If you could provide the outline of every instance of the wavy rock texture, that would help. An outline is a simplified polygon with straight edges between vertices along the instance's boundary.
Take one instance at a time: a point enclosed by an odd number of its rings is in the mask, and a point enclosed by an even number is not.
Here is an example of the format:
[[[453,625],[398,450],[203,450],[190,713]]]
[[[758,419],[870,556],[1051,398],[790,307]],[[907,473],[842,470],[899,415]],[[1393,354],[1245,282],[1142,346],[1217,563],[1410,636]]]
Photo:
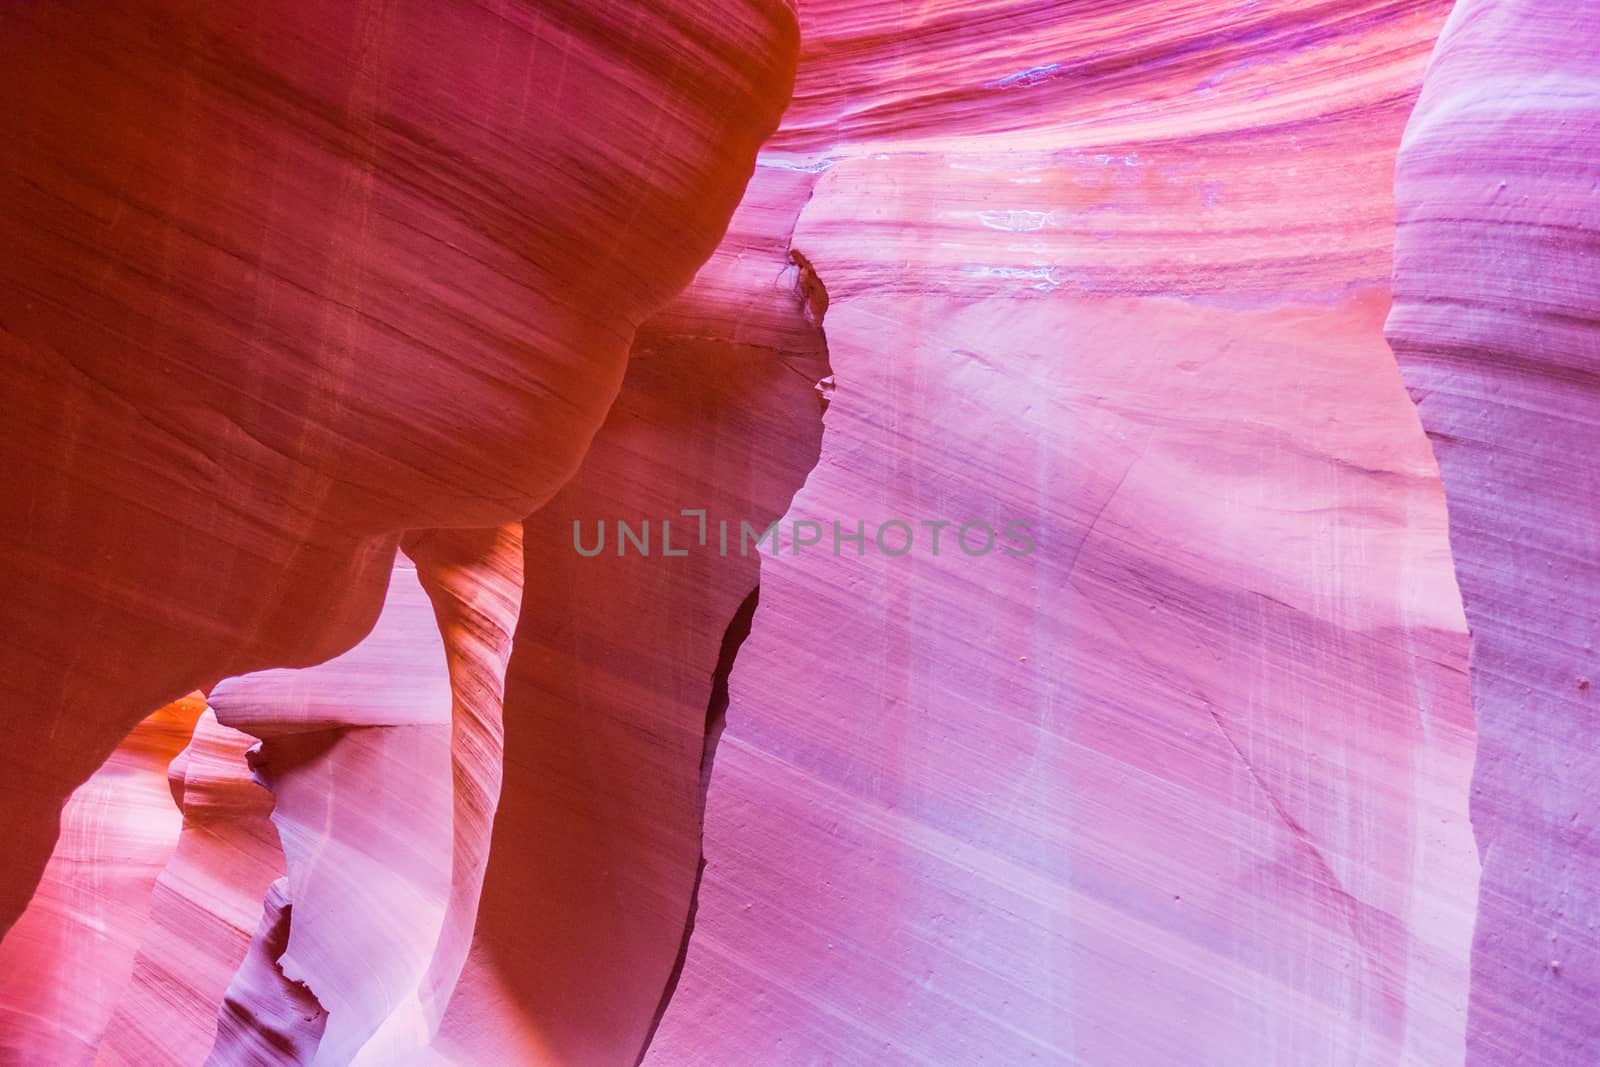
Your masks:
[[[251,762],[274,795],[273,820],[283,844],[288,878],[274,884],[247,963],[228,993],[211,1063],[253,1062],[268,1050],[294,1047],[290,1062],[328,1064],[417,1062],[432,1042],[468,955],[501,769],[501,690],[522,588],[521,529],[512,525],[498,531],[436,531],[406,539],[408,559],[396,567],[378,625],[354,650],[315,668],[264,672],[221,683],[210,696],[221,720],[264,740]],[[317,1011],[287,1010],[310,1003]]]
[[[169,793],[167,772],[204,708],[204,701],[193,695],[165,707],[141,721],[89,781],[75,792],[61,814],[61,834],[29,908],[0,944],[0,1064],[89,1064],[135,967],[135,955],[151,906],[151,892],[177,842],[180,818]]]
[[[150,914],[128,986],[100,1044],[97,1063],[138,1067],[159,1062],[182,1067],[203,1064],[216,1040],[219,1009],[251,946],[253,932],[263,921],[263,900],[271,885],[285,874],[283,852],[270,818],[273,796],[252,777],[246,755],[257,739],[220,724],[209,707],[196,724],[190,744],[172,764],[168,779],[183,822],[176,849],[155,885]]]
[[[726,629],[759,577],[756,556],[720,555],[715,526],[723,518],[765,526],[782,514],[816,460],[821,428],[815,383],[828,373],[818,331],[804,316],[786,246],[799,204],[795,174],[763,171],[757,177],[722,246],[686,293],[642,328],[621,393],[575,479],[524,525],[529,580],[507,683],[505,772],[473,956],[439,1045],[457,1063],[634,1063],[643,1049],[683,943],[699,866],[702,781],[713,681]],[[651,525],[651,555],[617,545],[616,521]],[[574,522],[591,549],[599,525],[608,529],[605,550],[589,558],[574,550]],[[698,517],[678,515],[684,507],[706,512],[709,545],[700,545]],[[663,556],[661,519],[669,521],[672,556]]]
[[[705,880],[686,964],[647,1063],[1443,1063],[1461,1060],[1477,861],[1465,812],[1472,745],[1462,618],[1451,575],[1440,481],[1384,341],[1395,150],[1444,6],[1417,3],[1214,5],[945,5],[908,20],[897,5],[804,4],[806,38],[794,105],[763,161],[820,176],[793,238],[825,301],[834,388],[820,461],[788,517],[824,526],[910,522],[914,549],[827,547],[763,561],[761,604],[731,677],[731,704],[708,795]],[[949,526],[937,557],[921,520],[1033,521],[1034,553],[965,555]]]
[[[441,905],[446,799],[426,794],[448,780],[435,765],[447,701],[441,649],[421,590],[441,563],[429,555],[465,535],[436,533],[405,541],[418,569],[398,568],[377,627],[356,649],[317,668],[264,672],[219,684],[211,700],[228,723],[269,738],[255,763],[276,794],[278,824],[289,852],[289,881],[274,886],[257,937],[236,923],[212,943],[165,941],[161,958],[200,954],[242,965],[228,992],[213,1062],[422,1062],[431,1055],[455,1064],[634,1062],[642,1051],[681,952],[697,879],[709,707],[725,631],[758,578],[758,560],[697,545],[697,519],[675,513],[691,503],[718,519],[766,525],[780,515],[816,460],[821,424],[816,382],[828,373],[819,333],[796,292],[801,273],[787,259],[788,238],[810,176],[764,169],[722,248],[686,293],[643,327],[620,397],[575,479],[525,527],[527,572],[538,576],[524,601],[505,704],[507,788],[501,793],[500,720],[464,739],[462,695],[497,685],[490,670],[476,681],[455,677],[457,826],[494,814],[495,852],[486,856],[481,837],[456,850],[457,920],[437,943],[472,949],[442,1019],[395,1001],[371,1003],[417,972]],[[673,515],[677,541],[696,550],[684,558],[607,553],[589,559],[574,551],[573,526]],[[183,1001],[188,1014],[223,997],[218,984],[147,974],[141,984]],[[259,859],[253,809],[226,846]],[[212,1045],[168,1043],[167,1057],[196,1063]],[[503,656],[512,619],[502,611],[491,631]],[[425,851],[432,862],[400,863],[397,857]]]
[[[291,910],[283,936],[267,923],[258,936],[284,941],[275,958],[284,978],[305,986],[330,1015],[308,1062],[349,1064],[387,1021],[423,1032],[418,990],[432,952],[441,938],[453,849],[450,754],[452,698],[446,657],[429,601],[411,565],[397,566],[377,626],[355,649],[316,668],[254,674],[223,682],[210,695],[220,721],[266,741],[251,762],[275,800],[272,816],[288,865],[280,910]],[[250,989],[235,992],[240,1042],[254,1043]],[[223,1027],[215,1058],[224,1064],[240,1057],[228,1042],[234,1028]]]
[[[259,13],[159,0],[82,9],[35,5],[0,14],[15,106],[1,115],[0,382],[14,415],[0,429],[15,488],[0,499],[0,666],[5,742],[0,814],[15,836],[0,891],[0,1058],[26,1064],[900,1064],[1580,1064],[1597,1054],[1584,712],[1592,701],[1593,437],[1596,49],[1594,2],[1444,1],[800,3],[804,40],[793,102],[767,146],[794,71],[795,17],[783,2],[276,5]],[[783,517],[780,553],[741,551],[741,530]],[[1470,618],[1482,740],[1468,825],[1475,732],[1466,665]],[[651,552],[623,547],[617,521],[650,528]],[[143,721],[144,711],[198,685],[210,692]]]
[[[19,914],[52,849],[59,806],[151,708],[230,673],[316,663],[353,646],[376,618],[397,537],[407,529],[517,522],[569,478],[618,392],[634,327],[681,288],[714,247],[788,95],[795,45],[794,13],[780,0],[677,5],[563,2],[468,4],[291,2],[254,12],[177,0],[126,0],[86,7],[23,4],[0,14],[10,104],[0,118],[6,152],[0,169],[0,390],[11,413],[0,432],[10,484],[0,500],[0,632],[27,636],[0,645],[0,693],[9,709],[0,803],[14,843],[0,879],[0,929]]]
[[[1596,783],[1600,781],[1600,734],[1596,730],[1600,579],[1600,157],[1600,4],[1461,0],[1441,37],[1396,167],[1399,233],[1389,336],[1438,458],[1449,500],[1451,541],[1473,642],[1472,673],[1479,737],[1471,813],[1484,866],[1473,952],[1469,1063],[1578,1064],[1600,1059],[1600,946]]]

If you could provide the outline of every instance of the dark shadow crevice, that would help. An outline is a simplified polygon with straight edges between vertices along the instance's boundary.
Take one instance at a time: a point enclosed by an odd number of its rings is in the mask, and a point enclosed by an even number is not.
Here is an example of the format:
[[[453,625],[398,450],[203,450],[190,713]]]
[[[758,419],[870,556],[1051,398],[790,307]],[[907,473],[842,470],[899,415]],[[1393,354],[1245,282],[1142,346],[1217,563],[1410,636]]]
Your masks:
[[[726,724],[726,715],[729,704],[729,680],[738,652],[750,633],[759,598],[759,584],[742,601],[725,630],[712,680],[712,688],[706,711],[705,734],[700,765],[699,814],[702,837],[707,798],[716,749]],[[642,1064],[678,985],[686,960],[696,921],[700,888],[706,866],[703,843],[678,954],[635,1064]]]

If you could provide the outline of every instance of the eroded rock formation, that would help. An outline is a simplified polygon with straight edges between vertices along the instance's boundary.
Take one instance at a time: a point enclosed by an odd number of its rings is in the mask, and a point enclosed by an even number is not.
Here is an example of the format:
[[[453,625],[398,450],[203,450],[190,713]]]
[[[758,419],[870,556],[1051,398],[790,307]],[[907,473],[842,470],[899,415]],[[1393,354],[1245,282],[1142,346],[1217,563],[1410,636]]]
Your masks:
[[[1439,461],[1449,502],[1451,542],[1473,643],[1472,675],[1479,731],[1471,816],[1483,865],[1473,950],[1468,1062],[1577,1064],[1600,1058],[1600,1020],[1592,1009],[1600,990],[1600,844],[1593,832],[1600,815],[1600,731],[1596,730],[1600,578],[1600,112],[1600,3],[1549,5],[1516,0],[1460,0],[1445,28],[1400,153],[1396,177],[1399,227],[1389,336]]]
[[[1444,504],[1430,455],[1383,339],[1392,234],[1391,162],[1443,5],[1215,9],[1126,3],[1099,20],[1066,7],[947,12],[891,36],[891,10],[817,4],[791,110],[768,153],[820,174],[793,239],[829,296],[823,324],[836,379],[820,461],[790,516],[827,524],[911,522],[916,544],[897,559],[878,546],[764,560],[761,610],[731,679],[732,700],[708,804],[706,877],[686,969],[647,1062],[1372,1063],[1460,1061],[1477,862],[1465,813],[1472,741],[1463,626],[1446,548]],[[1025,557],[958,542],[961,522],[1031,520],[1037,549]],[[871,83],[877,108],[852,107],[847,89]]]
[[[1595,670],[1584,602],[1597,570],[1591,435],[1599,11],[1494,0],[1388,0],[919,6],[815,0],[784,2],[279,5],[256,13],[151,0],[0,13],[15,99],[0,176],[0,374],[15,415],[0,431],[17,489],[0,504],[1,632],[6,751],[0,806],[15,837],[0,886],[0,922],[26,909],[0,948],[0,1058],[25,1064],[1119,1064],[1588,1062],[1596,1048],[1585,732]]]
[[[10,413],[2,429],[10,488],[0,503],[0,561],[8,583],[0,618],[0,684],[10,715],[0,799],[14,842],[0,881],[0,928],[19,913],[53,845],[57,808],[150,709],[231,673],[315,664],[352,646],[376,618],[398,536],[411,528],[494,526],[526,516],[572,475],[619,388],[634,327],[683,286],[716,243],[789,93],[796,20],[782,0],[683,5],[286,3],[258,12],[170,0],[131,0],[90,6],[22,5],[1,15],[11,102],[0,120],[8,151],[0,165],[0,366]]]

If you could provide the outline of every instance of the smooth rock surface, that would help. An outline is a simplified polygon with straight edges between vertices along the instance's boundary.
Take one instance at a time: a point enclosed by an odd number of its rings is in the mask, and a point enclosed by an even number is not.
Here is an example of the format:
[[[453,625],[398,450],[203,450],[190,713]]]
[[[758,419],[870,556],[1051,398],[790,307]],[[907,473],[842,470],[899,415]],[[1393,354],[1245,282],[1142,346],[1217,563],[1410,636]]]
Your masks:
[[[901,4],[820,0],[783,1],[216,6],[125,0],[0,13],[12,98],[0,171],[0,450],[15,483],[0,498],[0,816],[9,832],[1,896],[0,1061],[104,1065],[899,1064],[1580,1064],[1600,1057],[1591,738],[1600,542],[1596,419],[1600,7],[1584,1],[1426,0]]]
[[[61,814],[61,833],[29,908],[0,943],[0,1064],[91,1065],[134,969],[135,957],[151,907],[151,893],[178,842],[180,818],[168,789],[168,765],[185,746],[205,703],[196,694],[164,707],[143,720],[86,783],[75,791]]]
[[[1600,1058],[1600,933],[1600,843],[1593,832],[1600,818],[1600,731],[1596,730],[1600,665],[1600,362],[1600,5],[1591,0],[1555,5],[1515,0],[1460,0],[1442,34],[1402,147],[1396,173],[1398,221],[1394,306],[1387,332],[1440,464],[1449,503],[1451,542],[1472,639],[1472,678],[1479,735],[1471,814],[1484,869],[1474,940],[1468,1062],[1475,1065],[1592,1063]]]
[[[155,885],[147,922],[130,981],[106,1030],[97,1057],[104,1064],[144,1067],[153,1063],[197,1067],[206,1060],[217,1038],[219,1011],[252,945],[252,934],[270,917],[262,913],[269,887],[284,874],[284,857],[277,833],[270,820],[274,797],[252,777],[246,752],[257,743],[256,738],[217,723],[215,712],[208,707],[197,722],[188,747],[174,760],[169,771],[173,799],[184,818],[176,849]],[[276,954],[270,960],[252,959],[253,974],[275,973]],[[274,965],[273,973],[260,970],[266,961]]]
[[[150,709],[232,673],[315,664],[355,645],[377,616],[397,538],[406,530],[518,522],[571,476],[618,390],[635,326],[682,288],[716,244],[789,93],[796,42],[795,14],[783,0],[663,4],[550,1],[489,4],[284,2],[258,11],[172,0],[123,0],[84,7],[24,4],[0,15],[9,104],[0,115],[0,203],[0,393],[10,414],[0,428],[0,456],[12,482],[0,499],[0,633],[0,696],[9,708],[0,801],[13,840],[0,876],[0,930],[19,915],[51,851],[59,807]]]
[[[892,4],[803,6],[808,35],[792,111],[762,159],[820,175],[793,240],[827,297],[824,324],[835,381],[820,461],[786,520],[821,524],[828,544],[763,561],[761,604],[731,677],[731,703],[709,790],[704,885],[684,973],[646,1063],[1445,1064],[1462,1060],[1477,860],[1465,811],[1472,746],[1462,619],[1446,545],[1443,497],[1431,456],[1384,342],[1395,150],[1443,5],[1254,5],[1239,18],[1207,5],[1122,4],[1078,17],[1065,5],[943,7],[907,24]],[[991,551],[963,552],[959,524],[979,520],[1002,534]],[[1002,532],[1015,519],[1032,523],[1033,551],[1012,556]],[[869,541],[832,547],[833,522]],[[948,521],[937,556],[925,521]]]
[[[250,1058],[252,1049],[295,1047],[287,1061],[326,1065],[421,1062],[428,1053],[466,961],[477,910],[501,765],[501,693],[522,586],[521,529],[515,525],[496,531],[433,531],[408,538],[375,629],[352,651],[311,669],[270,671],[222,682],[210,696],[221,722],[264,739],[250,764],[274,796],[272,819],[283,845],[288,877],[274,884],[252,950],[229,992],[210,1063],[229,1064]],[[319,1010],[299,1014],[285,1007],[308,1003]]]
[[[828,373],[819,332],[806,318],[786,252],[806,175],[759,171],[723,245],[684,294],[642,327],[621,393],[576,477],[523,526],[528,582],[507,681],[505,773],[471,961],[438,1045],[454,1062],[492,1067],[505,1063],[632,1064],[638,1060],[669,986],[690,915],[700,859],[702,779],[715,669],[729,623],[760,578],[758,553],[738,554],[738,522],[764,528],[782,513],[816,461],[821,428],[816,382]],[[637,535],[648,525],[649,553],[618,540],[618,520]],[[604,551],[586,557],[575,549],[574,522],[591,551],[600,525],[606,528]],[[719,549],[718,522],[732,521],[735,543],[726,557]],[[699,520],[681,509],[705,511],[708,543],[700,544]]]

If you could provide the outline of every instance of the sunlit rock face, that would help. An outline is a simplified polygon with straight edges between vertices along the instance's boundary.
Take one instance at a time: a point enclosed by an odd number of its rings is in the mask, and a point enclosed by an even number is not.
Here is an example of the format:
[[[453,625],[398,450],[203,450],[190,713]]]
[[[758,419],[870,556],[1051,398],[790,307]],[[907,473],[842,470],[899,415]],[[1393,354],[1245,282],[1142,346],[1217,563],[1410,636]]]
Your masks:
[[[1447,550],[1444,500],[1434,463],[1383,336],[1391,270],[1393,161],[1445,4],[943,5],[909,18],[899,5],[802,4],[803,48],[794,101],[762,164],[816,177],[792,241],[827,297],[823,324],[834,381],[819,461],[788,516],[827,529],[825,546],[763,560],[760,608],[736,664],[706,809],[704,882],[685,966],[646,1063],[1461,1063],[1478,862],[1466,813],[1472,745],[1465,630]],[[1031,523],[1031,553],[1003,533],[1016,520]],[[833,543],[835,521],[869,544]]]
[[[227,993],[210,1063],[227,1064],[284,1044],[305,1047],[293,1062],[379,1064],[417,1061],[427,1052],[458,981],[470,948],[500,775],[502,686],[522,584],[521,530],[437,531],[407,539],[376,627],[355,649],[316,668],[264,672],[221,683],[210,696],[219,721],[263,739],[249,763],[275,797],[272,820],[281,840],[287,875],[268,896],[267,921],[256,934],[248,957],[273,966],[242,969]],[[280,1008],[284,1003],[306,1002],[318,1009],[298,1014]]]
[[[1598,1049],[1585,796],[1595,531],[1587,375],[1595,363],[1595,6],[1440,0],[897,4],[870,1],[275,5],[255,13],[150,1],[0,14],[14,97],[0,173],[0,373],[11,412],[0,436],[18,490],[0,496],[0,654],[8,850],[1,895],[0,1063],[138,1065],[1242,1064],[1590,1063]]]
[[[1471,813],[1484,870],[1473,950],[1468,1062],[1578,1064],[1600,1059],[1600,1019],[1592,1008],[1600,992],[1600,843],[1595,840],[1600,753],[1595,685],[1600,681],[1600,463],[1600,4],[1462,1],[1443,31],[1400,154],[1396,177],[1399,227],[1390,338],[1438,459],[1448,496],[1452,546],[1472,639],[1472,674],[1479,733]]]
[[[77,789],[61,814],[61,833],[27,911],[0,943],[0,1064],[93,1063],[98,1040],[124,996],[135,966],[135,953],[152,910],[152,891],[172,855],[182,818],[169,788],[169,768],[184,749],[206,705],[196,694],[162,708],[140,722],[86,784]]]
[[[253,778],[247,755],[257,738],[220,724],[209,707],[199,718],[186,750],[170,765],[169,780],[182,823],[173,852],[155,886],[129,984],[100,1038],[99,1061],[111,1064],[203,1064],[219,1034],[219,1011],[231,987],[261,982],[276,972],[276,953],[267,959],[249,952],[255,930],[280,921],[282,893],[268,901],[270,886],[285,875],[283,852],[270,818],[275,798]],[[320,1006],[296,1001],[292,995],[276,1004],[316,1018]]]

